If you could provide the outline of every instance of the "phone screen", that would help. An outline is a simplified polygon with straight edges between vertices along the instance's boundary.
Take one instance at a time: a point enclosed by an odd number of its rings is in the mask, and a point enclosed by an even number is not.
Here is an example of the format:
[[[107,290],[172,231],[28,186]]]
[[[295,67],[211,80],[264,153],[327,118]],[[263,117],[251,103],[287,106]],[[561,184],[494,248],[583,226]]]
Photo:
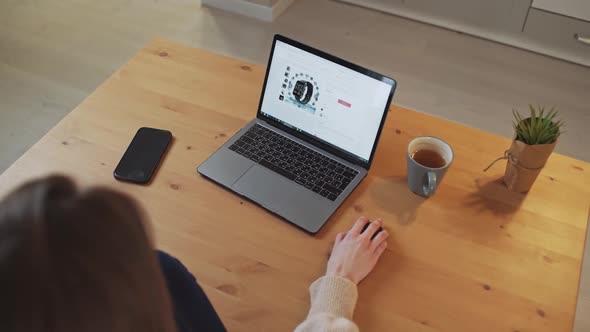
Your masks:
[[[170,131],[158,129],[142,127],[137,132],[114,172],[114,177],[119,180],[129,181],[139,183],[145,183],[149,181],[168,145],[171,140],[172,136]]]

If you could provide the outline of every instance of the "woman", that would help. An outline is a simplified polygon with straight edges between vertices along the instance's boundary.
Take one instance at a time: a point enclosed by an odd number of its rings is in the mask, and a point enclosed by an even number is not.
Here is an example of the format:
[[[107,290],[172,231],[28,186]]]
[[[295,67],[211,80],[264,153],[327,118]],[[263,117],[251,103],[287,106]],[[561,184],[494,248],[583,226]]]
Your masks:
[[[146,331],[226,331],[206,296],[193,277],[179,261],[162,252],[155,252],[141,210],[135,201],[126,195],[106,188],[96,188],[80,191],[69,178],[53,176],[28,183],[11,193],[0,205],[0,331],[109,331],[113,332]],[[311,286],[312,304],[307,320],[298,327],[296,331],[358,331],[351,319],[356,299],[356,286],[372,269],[386,246],[387,233],[383,231],[371,241],[370,237],[381,225],[380,221],[372,223],[369,229],[360,235],[366,219],[360,218],[348,233],[342,233],[337,236],[326,274]]]

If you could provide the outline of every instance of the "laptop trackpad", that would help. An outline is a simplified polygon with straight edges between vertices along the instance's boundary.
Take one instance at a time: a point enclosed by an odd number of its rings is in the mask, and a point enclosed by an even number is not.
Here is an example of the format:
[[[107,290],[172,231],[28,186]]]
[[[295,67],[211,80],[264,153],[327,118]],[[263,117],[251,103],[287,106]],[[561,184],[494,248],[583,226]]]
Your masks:
[[[255,164],[242,176],[231,187],[240,194],[245,196],[260,204],[266,208],[274,212],[278,212],[284,206],[288,204],[287,199],[289,191],[294,189],[294,184],[287,179],[259,165]]]

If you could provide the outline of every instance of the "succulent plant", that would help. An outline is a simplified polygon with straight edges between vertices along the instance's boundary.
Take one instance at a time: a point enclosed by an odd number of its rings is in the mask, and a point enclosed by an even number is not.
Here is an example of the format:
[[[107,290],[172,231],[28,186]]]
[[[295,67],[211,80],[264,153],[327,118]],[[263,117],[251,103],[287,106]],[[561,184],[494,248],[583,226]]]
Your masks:
[[[545,144],[550,144],[555,142],[562,132],[561,128],[563,124],[563,120],[556,120],[555,118],[559,112],[552,107],[547,113],[544,106],[537,106],[537,108],[529,104],[530,113],[530,117],[524,118],[517,110],[513,110],[514,120],[513,124],[516,134],[516,139],[530,145]]]

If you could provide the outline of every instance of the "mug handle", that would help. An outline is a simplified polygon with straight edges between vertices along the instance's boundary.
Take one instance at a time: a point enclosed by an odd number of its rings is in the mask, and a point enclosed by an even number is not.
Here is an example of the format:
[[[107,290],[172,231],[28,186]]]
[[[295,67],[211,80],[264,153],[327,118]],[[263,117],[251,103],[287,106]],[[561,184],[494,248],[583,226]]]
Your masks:
[[[427,173],[427,183],[423,184],[423,191],[424,195],[429,196],[431,196],[434,192],[436,188],[437,184],[437,176],[435,172],[429,171]]]

